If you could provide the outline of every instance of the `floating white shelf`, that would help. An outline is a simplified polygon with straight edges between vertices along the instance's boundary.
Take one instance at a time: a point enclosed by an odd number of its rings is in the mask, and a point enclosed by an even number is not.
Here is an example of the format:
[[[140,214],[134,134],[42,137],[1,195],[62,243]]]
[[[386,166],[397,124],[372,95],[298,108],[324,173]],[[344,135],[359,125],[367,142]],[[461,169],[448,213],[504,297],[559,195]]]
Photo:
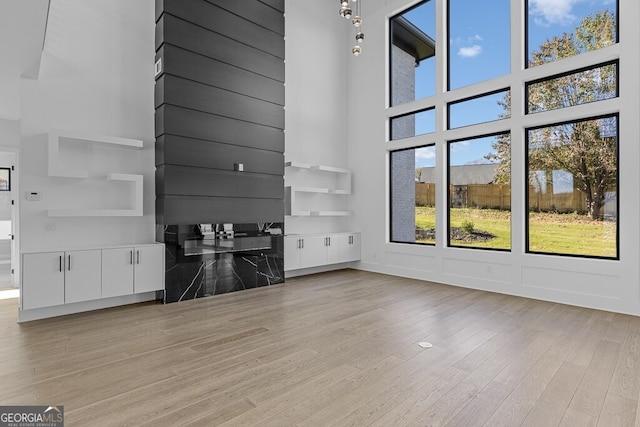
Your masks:
[[[48,135],[48,177],[83,179],[89,179],[89,171],[63,169],[60,165],[60,141],[65,139],[80,141],[87,144],[106,144],[125,149],[143,149],[143,140],[91,134],[84,132],[55,129],[51,129]],[[143,175],[111,172],[106,175],[106,181],[125,181],[133,183],[133,207],[129,209],[49,209],[46,214],[50,217],[128,216],[143,216]]]
[[[117,216],[143,216],[143,176],[134,174],[111,173],[105,178],[109,181],[126,181],[134,183],[134,207],[131,209],[49,209],[46,214],[50,217],[76,217]]]
[[[292,191],[302,192],[313,193],[319,193],[330,194],[332,190],[328,189],[329,188],[309,187],[304,187],[292,186]]]
[[[351,211],[312,211],[310,216],[347,216],[351,215]]]
[[[311,169],[312,166],[311,165],[306,163],[289,161],[285,163],[285,167],[289,167],[301,169]]]
[[[48,217],[98,217],[121,216],[141,216],[133,210],[102,209],[51,209],[47,211]]]
[[[347,169],[321,165],[313,165],[309,168],[312,170],[322,171],[334,173],[345,174],[350,174],[351,172]]]
[[[141,140],[109,136],[95,135],[82,132],[56,129],[51,129],[48,135],[48,176],[53,177],[76,178],[88,178],[88,171],[79,171],[63,170],[60,166],[60,139],[69,139],[83,141],[88,144],[94,144],[92,143],[115,145],[122,148],[139,149],[143,148],[143,141]]]
[[[351,172],[347,169],[323,165],[313,165],[301,162],[287,161],[284,166],[292,169],[285,179],[292,185],[285,187],[285,214],[289,216],[346,216],[352,214],[347,210],[341,210],[347,200],[343,196],[351,194]],[[313,193],[318,194],[313,197]]]

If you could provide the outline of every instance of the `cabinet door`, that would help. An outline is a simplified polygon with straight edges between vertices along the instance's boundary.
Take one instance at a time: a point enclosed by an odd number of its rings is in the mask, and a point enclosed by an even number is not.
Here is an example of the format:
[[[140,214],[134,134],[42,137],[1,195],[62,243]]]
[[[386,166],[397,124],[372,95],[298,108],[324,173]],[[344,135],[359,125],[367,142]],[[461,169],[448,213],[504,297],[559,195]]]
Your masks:
[[[344,254],[343,252],[344,261],[357,261],[361,259],[361,233],[354,233],[352,234],[344,235],[343,238],[344,238],[343,242]]]
[[[301,255],[302,245],[301,236],[284,236],[284,267],[285,271],[299,269],[301,265]]]
[[[159,245],[139,246],[134,248],[134,293],[139,293],[160,290],[164,290],[164,245]]]
[[[53,253],[44,253],[24,254],[22,260],[22,277],[21,300],[22,310],[31,309],[64,304],[64,279],[63,252],[55,252]]]
[[[65,303],[71,303],[97,299],[101,298],[101,250],[80,250],[78,251],[69,251],[65,252],[65,259],[63,264],[65,268]]]
[[[344,262],[343,255],[344,249],[342,248],[343,244],[341,240],[343,236],[341,235],[329,235],[325,238],[326,240],[327,254],[327,264],[333,264],[337,263]]]
[[[106,249],[102,250],[102,298],[134,294],[134,247],[129,248],[122,248]]]
[[[305,268],[327,264],[327,247],[325,243],[325,236],[320,235],[318,236],[302,236],[301,264],[301,268]]]

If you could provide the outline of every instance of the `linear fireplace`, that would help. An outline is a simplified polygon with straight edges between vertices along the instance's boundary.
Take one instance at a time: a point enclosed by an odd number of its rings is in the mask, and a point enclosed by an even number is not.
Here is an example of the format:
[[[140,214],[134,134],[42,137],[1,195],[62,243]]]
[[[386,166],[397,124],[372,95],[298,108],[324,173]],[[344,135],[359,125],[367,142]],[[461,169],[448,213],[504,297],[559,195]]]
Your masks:
[[[276,284],[284,282],[282,223],[273,224],[200,224],[159,226],[157,240],[164,242],[166,249],[164,302],[169,303]]]

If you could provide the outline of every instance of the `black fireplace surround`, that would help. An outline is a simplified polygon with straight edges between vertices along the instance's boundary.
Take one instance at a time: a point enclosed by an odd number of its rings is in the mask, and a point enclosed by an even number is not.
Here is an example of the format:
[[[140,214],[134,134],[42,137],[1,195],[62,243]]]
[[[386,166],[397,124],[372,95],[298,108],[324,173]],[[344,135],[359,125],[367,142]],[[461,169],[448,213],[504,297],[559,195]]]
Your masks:
[[[285,85],[284,0],[246,0],[239,2],[224,0],[156,0],[155,31],[156,66],[154,95],[155,117],[156,239],[166,245],[164,302],[174,302],[284,282],[283,266]]]
[[[165,243],[166,250],[165,265],[165,282],[164,303],[170,303],[275,284],[284,282],[282,224],[193,224],[191,225],[167,225],[158,230],[158,238]]]

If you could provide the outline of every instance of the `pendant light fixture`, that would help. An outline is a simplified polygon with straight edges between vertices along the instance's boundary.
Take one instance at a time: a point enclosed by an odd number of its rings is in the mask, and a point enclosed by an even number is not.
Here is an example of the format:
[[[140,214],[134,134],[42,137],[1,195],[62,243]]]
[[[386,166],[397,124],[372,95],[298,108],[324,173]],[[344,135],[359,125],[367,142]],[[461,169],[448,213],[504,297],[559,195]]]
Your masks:
[[[344,18],[351,21],[355,29],[355,39],[356,43],[352,49],[353,56],[358,56],[362,53],[362,49],[360,45],[364,40],[364,35],[362,28],[363,20],[361,16],[361,4],[363,0],[339,0],[340,2],[340,7],[339,14]],[[349,7],[350,1],[355,4],[353,9]]]

